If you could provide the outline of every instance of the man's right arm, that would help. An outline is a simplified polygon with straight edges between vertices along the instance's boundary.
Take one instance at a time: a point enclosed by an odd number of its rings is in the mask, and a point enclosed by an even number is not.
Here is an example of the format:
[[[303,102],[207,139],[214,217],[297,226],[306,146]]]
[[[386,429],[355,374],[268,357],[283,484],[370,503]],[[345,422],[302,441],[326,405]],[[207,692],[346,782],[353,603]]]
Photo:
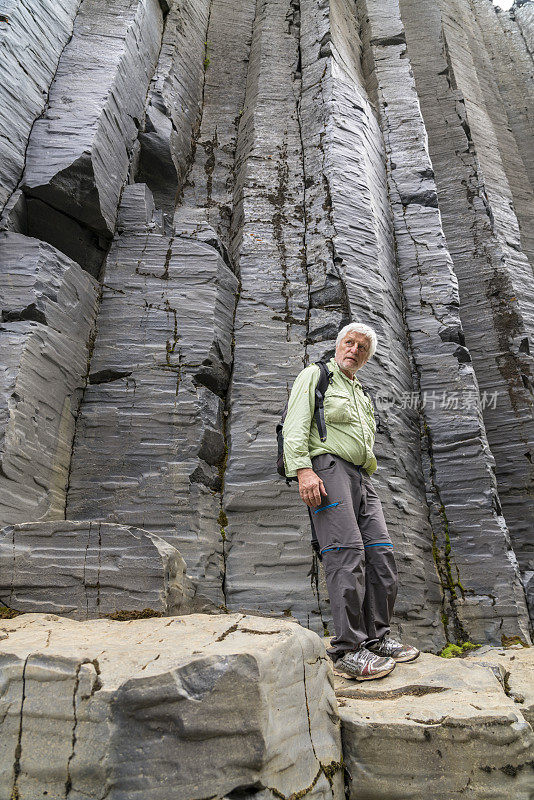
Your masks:
[[[309,452],[309,439],[311,423],[315,408],[315,389],[319,379],[320,369],[313,364],[301,371],[295,380],[288,403],[288,410],[283,427],[285,472],[288,477],[298,476],[299,484],[299,491],[302,499],[308,506],[313,507],[320,505],[322,496],[326,496],[326,491],[323,483],[313,470]]]

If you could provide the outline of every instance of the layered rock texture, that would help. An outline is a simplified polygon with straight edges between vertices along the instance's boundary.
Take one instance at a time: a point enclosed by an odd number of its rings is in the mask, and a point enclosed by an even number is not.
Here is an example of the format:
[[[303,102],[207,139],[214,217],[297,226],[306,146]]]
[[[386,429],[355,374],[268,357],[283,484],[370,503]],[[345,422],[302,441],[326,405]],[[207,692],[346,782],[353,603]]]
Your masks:
[[[424,653],[416,663],[399,664],[385,680],[359,683],[335,676],[322,639],[294,621],[241,614],[217,615],[194,614],[122,622],[99,619],[82,622],[50,614],[31,613],[0,622],[0,716],[2,720],[0,796],[36,800],[44,795],[60,798],[107,797],[111,800],[149,796],[167,800],[190,800],[235,798],[341,800],[345,797],[364,800],[462,800],[531,800],[534,772],[533,691],[534,649],[516,645],[507,650],[485,646],[467,658],[450,660]]]
[[[186,573],[186,564],[176,549],[158,537],[139,529],[107,523],[93,522],[88,523],[59,520],[53,522],[31,523],[5,527],[0,534],[0,592],[3,602],[22,611],[35,610],[81,619],[109,616],[121,618],[134,617],[140,614],[157,616],[190,612],[193,607],[194,589]]]
[[[468,658],[449,660],[426,654],[412,664],[399,664],[385,681],[360,684],[336,677],[336,690],[342,727],[343,751],[348,775],[348,796],[354,800],[399,800],[403,798],[449,800],[460,798],[494,798],[498,800],[530,800],[534,783],[534,734],[532,728],[532,691],[524,687],[532,684],[533,648],[490,652]]]
[[[374,394],[382,422],[375,449],[379,466],[373,477],[395,547],[400,581],[393,631],[435,653],[447,640],[499,644],[507,636],[529,642],[529,614],[534,615],[532,328],[534,324],[533,57],[534,3],[528,0],[500,13],[489,0],[165,0],[0,2],[0,49],[7,78],[0,85],[1,274],[0,519],[4,547],[14,550],[0,592],[0,601],[17,610],[47,610],[84,617],[129,610],[174,613],[194,597],[194,609],[293,616],[315,633],[333,632],[324,579],[310,548],[308,515],[296,492],[277,477],[274,428],[300,368],[332,353],[337,330],[350,319],[368,323],[378,334],[378,351],[358,376]],[[102,570],[101,594],[93,594],[94,570]],[[48,580],[57,562],[67,567]],[[136,600],[125,603],[128,583]]]
[[[331,672],[321,639],[295,622],[240,615],[199,615],[122,622],[99,620],[82,623],[52,615],[28,614],[0,626],[0,667],[2,674],[0,713],[3,721],[0,754],[0,796],[35,799],[45,793],[56,798],[108,797],[112,799],[141,797],[178,800],[245,797],[344,800],[340,731]]]

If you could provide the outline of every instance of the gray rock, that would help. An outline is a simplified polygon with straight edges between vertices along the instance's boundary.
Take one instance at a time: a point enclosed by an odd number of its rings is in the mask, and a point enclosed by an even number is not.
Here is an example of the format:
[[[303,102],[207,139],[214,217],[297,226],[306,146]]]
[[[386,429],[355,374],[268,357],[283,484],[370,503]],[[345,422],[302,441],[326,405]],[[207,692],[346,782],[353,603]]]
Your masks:
[[[209,5],[207,1],[180,0],[175,2],[167,18],[157,67],[148,94],[144,126],[138,135],[141,148],[136,180],[147,183],[154,196],[156,204],[172,218],[177,195],[181,192],[190,164],[192,146],[196,128],[200,123],[202,111],[202,96],[205,80],[205,65],[208,36],[207,31]]]
[[[89,347],[95,321],[99,291],[98,284],[75,263],[46,243],[12,232],[0,233],[0,310],[1,314],[0,343],[4,368],[1,374],[0,431],[0,519],[2,525],[48,518],[63,518],[75,420],[88,367]]]
[[[100,286],[80,266],[47,243],[12,232],[0,233],[0,313],[2,322],[32,320],[46,325],[67,337],[88,344],[95,321]]]
[[[134,185],[126,188],[119,218],[122,233],[117,235],[107,261],[97,335],[92,356],[89,381],[78,423],[71,466],[67,514],[68,519],[100,520],[138,526],[162,537],[180,550],[201,593],[217,604],[222,604],[223,539],[219,490],[221,486],[220,470],[226,455],[222,398],[226,392],[230,372],[232,317],[237,280],[215,249],[199,240],[156,232],[147,209],[146,193]],[[133,224],[135,201],[139,211],[139,227]]]
[[[393,214],[397,262],[405,303],[405,320],[409,331],[420,396],[423,433],[426,447],[425,466],[428,497],[435,540],[435,554],[454,634],[478,642],[499,642],[502,630],[528,637],[528,617],[521,582],[506,526],[500,509],[494,472],[495,460],[489,449],[478,391],[477,378],[467,350],[459,359],[457,346],[464,343],[459,307],[458,283],[441,225],[437,203],[428,201],[430,196],[436,197],[434,174],[428,153],[425,129],[408,59],[398,0],[386,0],[378,6],[362,3],[363,32],[368,50],[366,65],[373,87],[385,136],[389,193]],[[457,466],[449,453],[460,450],[464,441],[473,443]],[[469,533],[480,524],[484,529],[484,537],[474,544]],[[466,470],[471,478],[468,484],[465,480]]]
[[[18,617],[1,626],[9,636],[0,642],[2,745],[0,749],[0,791],[3,796],[18,796],[33,800],[42,797],[43,785],[50,796],[126,798],[149,797],[177,800],[261,795],[292,797],[305,795],[312,800],[343,800],[343,782],[339,725],[330,671],[321,640],[294,622],[237,615],[204,616],[200,615],[122,622],[96,620],[82,623],[50,615],[29,614]]]
[[[492,648],[483,653],[477,650],[469,654],[469,661],[493,668],[497,668],[499,673],[504,691],[514,703],[529,724],[534,728],[534,647],[525,648],[520,645],[507,648]]]
[[[179,552],[158,537],[136,528],[97,522],[77,522],[59,520],[54,522],[30,523],[3,528],[0,532],[0,602],[21,612],[43,612],[79,619],[87,619],[119,613],[130,615],[149,610],[156,615],[187,613],[193,608],[193,588],[186,574],[186,565]]]
[[[0,217],[0,230],[19,232],[27,231],[27,217],[26,213],[27,209],[26,198],[20,189],[16,189],[11,195],[5,205],[4,210]]]
[[[522,713],[522,707],[507,696],[491,669],[470,659],[444,659],[428,654],[423,654],[416,662],[398,665],[384,680],[361,683],[336,678],[336,693],[342,725],[343,752],[347,770],[350,775],[348,796],[353,800],[400,800],[409,796],[415,800],[454,800],[466,797],[482,800],[492,796],[496,800],[527,800],[531,797],[533,775],[534,733]]]
[[[204,603],[295,616],[320,633],[331,625],[323,577],[310,553],[308,513],[295,492],[276,477],[274,427],[300,367],[332,352],[337,328],[352,318],[370,323],[379,333],[379,350],[360,378],[378,397],[382,428],[374,448],[380,466],[374,478],[396,550],[400,578],[394,632],[436,651],[447,633],[495,642],[503,635],[527,637],[524,597],[532,572],[532,358],[528,339],[534,322],[534,289],[528,259],[534,254],[532,180],[530,2],[517,4],[512,14],[496,13],[488,0],[423,2],[285,2],[157,0],[83,0],[70,44],[63,51],[47,107],[31,134],[24,190],[10,195],[0,227],[42,239],[6,238],[11,254],[5,270],[16,277],[5,306],[2,337],[9,347],[3,418],[11,436],[3,500],[12,522],[64,516],[64,487],[70,479],[68,519],[146,528],[181,550]],[[71,462],[68,454],[83,381],[80,346],[58,341],[86,318],[66,281],[68,260],[52,265],[52,243],[97,277],[113,236],[103,287],[103,304]],[[30,376],[23,407],[15,383],[21,355]],[[439,406],[445,387],[470,401],[464,409]],[[56,44],[62,34],[54,20],[49,33]],[[45,60],[58,48],[45,41]],[[62,291],[42,287],[43,275]],[[40,0],[34,14],[41,20],[45,0]],[[497,407],[486,401],[497,390]]]
[[[147,87],[156,63],[162,31],[162,13],[156,0],[122,0],[111,5],[101,0],[84,0],[76,20],[72,38],[61,57],[50,93],[46,111],[33,127],[27,151],[23,185],[26,195],[71,218],[94,237],[110,238],[114,229],[120,192],[127,175],[129,156],[142,118]],[[55,229],[53,243],[93,272],[94,264],[88,263],[83,242],[77,246],[74,238]],[[28,208],[28,233],[33,234],[33,218],[46,216],[46,208],[29,203]],[[48,238],[45,226],[38,220],[38,235]]]
[[[235,232],[231,230],[232,217],[238,210],[234,192],[236,184],[236,151],[239,127],[245,112],[245,95],[250,73],[251,41],[256,12],[256,2],[249,0],[236,4],[230,0],[215,0],[211,3],[202,64],[203,73],[202,104],[194,150],[181,189],[174,219],[176,233],[190,232],[191,225],[201,229],[208,225],[213,229],[224,248],[231,252],[231,240]],[[198,59],[198,48],[193,48],[191,55]],[[184,133],[188,131],[187,124]]]
[[[528,0],[527,1],[519,2],[516,0],[513,14],[525,43],[527,51],[530,55],[534,54],[534,4]]]
[[[534,370],[530,348],[534,318],[532,267],[526,256],[532,257],[532,189],[525,175],[526,167],[521,154],[532,148],[532,137],[522,138],[516,112],[508,116],[503,99],[514,85],[528,116],[529,90],[522,88],[522,67],[528,56],[516,59],[520,40],[507,35],[503,46],[503,32],[489,3],[460,4],[445,2],[439,5],[413,0],[400,0],[402,19],[436,182],[443,230],[458,281],[459,311],[466,346],[470,354],[483,404],[483,422],[494,462],[489,471],[495,472],[499,497],[493,500],[496,518],[503,514],[522,573],[533,568],[534,553],[531,533],[533,521],[532,487],[534,479],[532,449],[534,438],[531,376]],[[503,84],[499,76],[512,74]],[[524,79],[529,83],[531,66]]]
[[[259,609],[265,612],[291,613],[304,624],[322,633],[329,617],[325,604],[320,598],[319,583],[309,544],[310,533],[305,508],[294,490],[277,478],[275,428],[293,379],[305,363],[305,350],[308,289],[304,255],[303,178],[295,71],[298,63],[298,40],[290,17],[288,30],[287,3],[274,2],[258,7],[254,25],[245,98],[239,127],[234,222],[235,231],[231,254],[239,268],[241,291],[235,318],[234,364],[229,402],[229,453],[224,486],[224,510],[228,518],[226,557],[226,595],[229,608]],[[282,125],[274,125],[273,120],[284,120]]]
[[[32,321],[4,323],[0,325],[0,350],[3,369],[0,375],[0,453],[1,463],[0,486],[0,517],[1,525],[44,519],[58,519],[64,517],[67,484],[75,422],[87,368],[87,347],[85,342],[69,338],[42,324]]]
[[[27,143],[33,123],[43,110],[47,100],[48,90],[55,73],[60,56],[72,33],[73,22],[81,0],[2,0],[0,8],[2,16],[0,23],[0,60],[4,66],[0,83],[0,211],[18,183],[23,170]]]

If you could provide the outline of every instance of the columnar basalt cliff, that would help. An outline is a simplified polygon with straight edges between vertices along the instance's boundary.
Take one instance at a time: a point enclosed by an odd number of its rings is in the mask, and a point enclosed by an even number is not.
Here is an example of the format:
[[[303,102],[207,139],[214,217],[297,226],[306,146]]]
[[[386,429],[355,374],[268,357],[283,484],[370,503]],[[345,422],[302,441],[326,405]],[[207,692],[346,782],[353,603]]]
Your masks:
[[[394,631],[434,653],[448,641],[500,644],[504,636],[529,641],[529,610],[534,616],[533,465],[534,187],[532,48],[534,36],[534,1],[517,3],[510,12],[498,11],[489,0],[122,0],[114,2],[0,3],[0,47],[7,80],[0,85],[1,285],[0,518],[8,567],[0,579],[0,601],[14,609],[58,612],[71,584],[83,599],[89,541],[111,576],[113,538],[137,554],[128,564],[133,590],[139,562],[138,611],[145,597],[158,596],[156,613],[171,613],[168,564],[185,564],[192,583],[179,590],[196,611],[289,614],[318,634],[333,632],[325,583],[309,545],[308,515],[296,492],[276,477],[274,428],[297,372],[312,361],[332,353],[338,328],[351,319],[369,323],[378,333],[378,352],[361,373],[361,382],[374,393],[382,423],[375,444],[379,467],[374,477],[395,547],[400,578]],[[74,576],[55,594],[39,576],[65,546]],[[143,551],[153,564],[149,582],[142,576]],[[92,601],[80,615],[99,616],[99,604]],[[124,592],[124,581],[111,579],[107,591]],[[35,565],[27,553],[43,542]]]

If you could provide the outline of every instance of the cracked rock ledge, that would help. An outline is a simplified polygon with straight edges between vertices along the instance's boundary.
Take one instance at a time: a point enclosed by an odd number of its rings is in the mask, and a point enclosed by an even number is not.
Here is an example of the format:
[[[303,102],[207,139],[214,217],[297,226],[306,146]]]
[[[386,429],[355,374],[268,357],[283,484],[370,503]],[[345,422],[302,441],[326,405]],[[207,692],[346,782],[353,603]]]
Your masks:
[[[106,619],[80,621],[49,614],[23,614],[0,624],[0,718],[2,722],[0,796],[33,800],[39,797],[98,798],[153,797],[172,800],[258,796],[295,800],[302,797],[343,799],[345,786],[350,800],[393,800],[408,797],[419,799],[487,798],[529,800],[534,776],[534,690],[534,649],[517,645],[507,649],[488,647],[465,658],[449,660],[427,653],[411,664],[399,664],[385,680],[361,683],[335,676],[322,639],[293,620],[240,614],[193,614],[122,622]]]

